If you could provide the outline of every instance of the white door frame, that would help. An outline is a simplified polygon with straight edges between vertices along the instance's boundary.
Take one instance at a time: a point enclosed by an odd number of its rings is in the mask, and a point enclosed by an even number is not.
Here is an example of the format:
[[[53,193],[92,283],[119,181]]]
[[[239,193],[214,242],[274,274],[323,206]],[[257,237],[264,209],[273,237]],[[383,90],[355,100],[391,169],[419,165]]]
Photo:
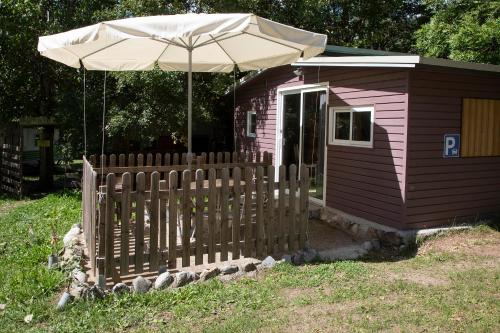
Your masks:
[[[277,89],[277,98],[275,144],[275,156],[276,166],[280,166],[282,162],[283,132],[284,122],[283,111],[283,96],[290,94],[300,94],[300,124],[299,153],[299,166],[302,162],[302,149],[303,133],[302,129],[303,123],[303,94],[308,92],[321,91],[326,91],[325,126],[324,125],[325,136],[325,144],[323,172],[324,177],[323,182],[323,200],[310,197],[310,201],[324,206],[326,201],[326,187],[327,155],[327,144],[328,140],[327,133],[328,121],[329,87],[329,82],[322,82],[317,84],[309,84],[290,87],[280,88]],[[280,176],[276,172],[275,176],[275,180],[278,181]]]

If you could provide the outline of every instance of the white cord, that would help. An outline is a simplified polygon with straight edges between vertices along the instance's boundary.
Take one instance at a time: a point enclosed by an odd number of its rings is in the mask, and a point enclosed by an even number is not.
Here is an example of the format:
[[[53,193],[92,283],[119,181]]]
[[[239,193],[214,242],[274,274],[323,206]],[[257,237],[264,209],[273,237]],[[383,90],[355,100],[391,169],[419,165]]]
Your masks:
[[[238,151],[236,149],[237,140],[236,127],[236,91],[236,81],[235,79],[236,65],[234,65],[233,70],[233,126],[234,144],[233,142],[234,147],[234,151]]]
[[[101,155],[101,186],[103,185],[104,165],[102,158],[104,154],[105,134],[105,124],[106,104],[106,85],[107,71],[104,71],[104,77],[103,98],[103,104],[102,125],[102,134]]]
[[[87,137],[86,118],[86,71],[84,66],[83,68],[83,109],[84,133],[84,154],[86,157],[87,153]]]

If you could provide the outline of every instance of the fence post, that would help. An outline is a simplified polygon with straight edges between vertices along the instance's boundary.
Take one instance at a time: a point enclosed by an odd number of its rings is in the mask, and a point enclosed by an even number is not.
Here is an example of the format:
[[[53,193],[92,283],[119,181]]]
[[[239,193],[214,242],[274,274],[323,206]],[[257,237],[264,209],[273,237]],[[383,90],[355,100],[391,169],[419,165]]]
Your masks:
[[[263,255],[264,239],[263,225],[264,201],[264,195],[263,186],[264,178],[263,180],[264,169],[262,166],[258,166],[256,172],[256,200],[257,204],[256,211],[256,256],[258,257]],[[260,152],[258,152],[258,157],[260,160]]]
[[[118,163],[120,168],[121,167],[125,167],[125,154],[119,154]]]
[[[92,273],[95,278],[96,274],[96,238],[98,235],[97,231],[98,223],[96,223],[97,197],[96,191],[97,181],[97,173],[91,169],[91,197],[90,195],[91,200],[90,204],[91,212],[90,210],[91,218],[91,226],[90,249],[89,249],[91,265],[92,269]]]
[[[208,198],[208,262],[211,263],[215,262],[215,246],[216,242],[215,237],[216,231],[215,227],[216,223],[216,200],[217,202],[216,194],[216,171],[213,167],[209,169]]]
[[[158,233],[159,225],[158,221],[159,213],[159,189],[160,175],[158,171],[154,171],[151,175],[150,200],[150,242],[149,267],[150,271],[156,271],[158,268],[159,259],[158,256]]]
[[[229,194],[229,168],[223,168],[221,172],[221,192],[220,205],[221,209],[220,216],[220,220],[221,246],[221,252],[220,257],[221,261],[226,261],[228,258],[228,239],[231,237],[228,233],[228,208],[229,202],[228,198]]]
[[[120,266],[120,274],[124,275],[128,274],[129,268],[129,230],[130,210],[131,202],[130,198],[131,186],[131,176],[129,172],[125,172],[122,177],[122,189],[121,212],[121,243]]]
[[[192,204],[190,192],[191,176],[191,170],[183,170],[182,189],[183,193],[182,202],[182,267],[190,266],[190,240],[191,218]]]
[[[167,191],[167,180],[160,180],[159,185],[160,194],[159,197],[159,254],[160,258],[159,271],[160,274],[166,271],[166,263],[167,259],[166,254],[167,222],[166,209],[167,206],[166,199],[164,195]]]
[[[295,164],[289,165],[289,204],[288,210],[289,214],[288,219],[288,251],[295,251],[296,249],[296,216],[296,207],[297,203],[296,194],[297,185],[296,181],[297,173],[297,169]]]
[[[114,218],[115,212],[114,197],[115,175],[111,173],[106,176],[106,198],[105,227],[105,236],[106,234],[105,243],[105,274],[106,278],[113,277],[114,275]]]
[[[109,166],[111,167],[115,167],[116,165],[116,156],[115,154],[111,154],[109,157]]]
[[[275,222],[274,218],[275,210],[275,167],[271,165],[267,167],[268,187],[267,193],[268,197],[267,206],[267,216],[265,230],[266,228],[267,246],[267,255],[272,255],[275,251]]]
[[[177,199],[177,185],[178,187],[177,172],[172,170],[169,174],[169,185],[168,216],[168,230],[169,234],[168,243],[168,268],[176,268],[176,264],[177,256],[176,252],[177,248],[177,223],[178,217],[177,210],[178,206]]]
[[[309,185],[309,171],[306,166],[302,165],[300,169],[300,210],[299,229],[300,227],[299,245],[302,250],[305,246],[307,239],[308,212]]]
[[[286,166],[282,164],[279,168],[279,181],[278,204],[278,251],[280,252],[284,252],[285,244],[285,237],[284,239],[285,233],[284,227],[285,219],[285,212],[286,208],[285,203],[285,194],[286,172]]]
[[[252,242],[253,244],[252,235],[252,181],[253,183],[252,174],[252,167],[245,167],[245,194],[244,199],[245,197],[244,214],[244,241],[245,239],[244,246],[244,256],[249,258],[252,254],[252,247],[253,249]]]
[[[240,186],[241,174],[241,170],[238,166],[233,169],[233,186],[234,194],[232,208],[232,260],[239,259],[240,255],[240,199],[241,191]]]
[[[204,201],[203,189],[204,177],[204,172],[201,168],[196,171],[196,206],[195,219],[196,241],[195,265],[203,264],[203,232],[204,234],[203,225]]]
[[[99,186],[99,210],[98,241],[98,252],[97,265],[98,283],[100,287],[105,288],[106,284],[105,271],[105,242],[106,208],[106,199],[105,201],[106,193],[106,186]]]
[[[135,239],[135,273],[143,273],[144,255],[144,215],[145,193],[145,176],[144,172],[139,172],[136,176],[136,216]],[[138,157],[138,163],[139,161],[139,155]]]

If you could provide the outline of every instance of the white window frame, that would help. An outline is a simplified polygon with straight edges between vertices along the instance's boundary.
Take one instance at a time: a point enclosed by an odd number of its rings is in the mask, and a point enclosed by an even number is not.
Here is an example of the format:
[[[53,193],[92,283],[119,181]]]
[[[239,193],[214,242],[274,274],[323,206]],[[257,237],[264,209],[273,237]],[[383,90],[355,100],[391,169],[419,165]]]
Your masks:
[[[373,148],[373,140],[374,132],[373,134],[374,124],[374,106],[345,106],[340,107],[329,107],[329,122],[328,145],[334,145],[353,146],[358,147]],[[371,125],[370,132],[370,141],[362,141],[352,140],[353,113],[358,112],[368,112],[369,110],[370,114]],[[336,120],[335,113],[350,113],[350,121],[349,136],[349,140],[336,139],[335,136]]]
[[[256,123],[257,125],[257,115],[256,111],[248,111],[247,114],[246,134],[248,138],[249,137],[255,138],[256,136],[256,130],[255,133],[250,133],[251,127],[251,119],[252,115],[255,115]]]

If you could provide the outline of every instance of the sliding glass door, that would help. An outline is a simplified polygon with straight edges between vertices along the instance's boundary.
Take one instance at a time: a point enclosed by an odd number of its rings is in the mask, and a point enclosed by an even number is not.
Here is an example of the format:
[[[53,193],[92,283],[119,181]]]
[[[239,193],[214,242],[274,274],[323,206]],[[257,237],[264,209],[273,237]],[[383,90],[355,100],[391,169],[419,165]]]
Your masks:
[[[326,101],[327,91],[323,88],[317,88],[287,91],[282,93],[281,118],[282,122],[281,135],[281,150],[280,154],[282,163],[286,165],[295,164],[299,166],[303,164],[307,166],[310,170],[310,197],[323,201],[324,174],[325,158]]]

